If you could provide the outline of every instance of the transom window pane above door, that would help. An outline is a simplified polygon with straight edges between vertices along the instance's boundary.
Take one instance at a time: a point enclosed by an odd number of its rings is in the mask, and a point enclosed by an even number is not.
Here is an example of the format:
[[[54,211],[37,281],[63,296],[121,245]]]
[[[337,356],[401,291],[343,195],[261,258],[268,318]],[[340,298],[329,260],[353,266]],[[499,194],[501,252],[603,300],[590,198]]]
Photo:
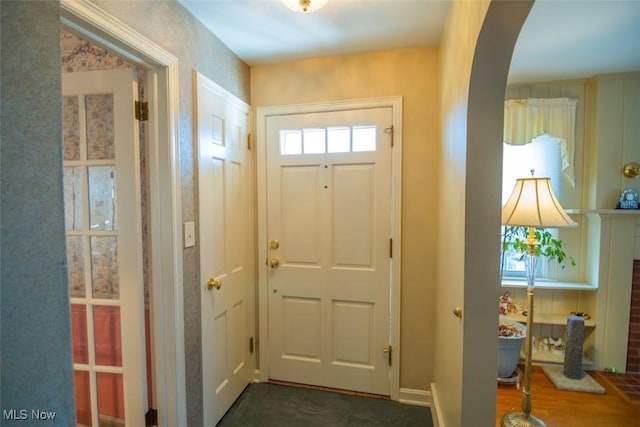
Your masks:
[[[377,130],[375,125],[363,125],[361,126],[340,126],[321,128],[286,129],[280,131],[280,153],[283,155],[302,155],[332,153],[365,152],[376,151]]]

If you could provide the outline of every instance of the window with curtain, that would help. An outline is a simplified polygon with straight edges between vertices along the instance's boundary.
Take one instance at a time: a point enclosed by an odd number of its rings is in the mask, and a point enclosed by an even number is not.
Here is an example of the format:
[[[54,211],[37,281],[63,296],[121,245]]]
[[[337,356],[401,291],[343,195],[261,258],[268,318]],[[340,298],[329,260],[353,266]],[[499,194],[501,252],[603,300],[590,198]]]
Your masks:
[[[505,100],[503,159],[502,203],[504,204],[510,195],[517,178],[530,177],[532,169],[537,177],[550,177],[555,194],[562,199],[560,182],[563,176],[567,178],[571,184],[575,185],[573,152],[575,148],[575,121],[577,100],[568,98],[531,98],[527,99]],[[503,254],[502,264],[503,276],[525,276],[524,256],[512,249]],[[542,277],[547,276],[545,263],[538,263],[538,276]]]
[[[549,177],[554,191],[560,198],[561,159],[561,152],[559,139],[546,134],[533,139],[531,143],[523,145],[515,145],[503,144],[502,205],[506,202],[512,192],[516,179],[530,177],[532,169],[537,177]],[[524,254],[517,252],[511,248],[504,254],[503,265],[503,276],[525,276]],[[539,262],[537,276],[542,277],[546,276],[545,263]]]
[[[527,99],[514,99],[505,101],[504,116],[504,132],[503,143],[510,145],[524,145],[532,143],[535,138],[546,134],[556,138],[560,147],[560,151],[562,172],[571,183],[575,185],[574,163],[576,110],[577,100],[568,98],[529,98]]]

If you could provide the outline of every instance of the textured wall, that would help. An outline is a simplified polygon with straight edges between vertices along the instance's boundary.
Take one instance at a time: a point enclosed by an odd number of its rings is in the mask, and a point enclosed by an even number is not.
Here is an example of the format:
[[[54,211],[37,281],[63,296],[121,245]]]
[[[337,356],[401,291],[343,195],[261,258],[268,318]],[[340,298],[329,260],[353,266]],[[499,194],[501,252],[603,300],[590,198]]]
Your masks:
[[[176,1],[149,0],[131,1],[95,0],[93,3],[177,57],[179,62],[179,113],[180,163],[183,221],[197,220],[197,196],[193,126],[192,71],[197,70],[246,102],[250,101],[249,84],[250,68]],[[202,358],[199,261],[199,246],[184,249],[183,256],[184,278],[184,324],[187,416],[188,426],[201,426],[203,422],[202,416]]]
[[[68,298],[65,261],[61,158],[61,105],[60,86],[59,3],[55,1],[29,2],[2,2],[2,69],[1,73],[2,95],[2,203],[2,277],[2,408],[39,408],[58,412],[57,425],[74,425]],[[94,1],[98,6],[179,58],[180,160],[183,220],[194,220],[197,211],[192,130],[192,70],[196,69],[245,101],[249,100],[249,67],[241,61],[176,1]],[[202,425],[202,399],[200,319],[200,301],[197,247],[184,251],[184,298],[188,425]]]
[[[1,108],[1,156],[0,161],[1,185],[1,339],[0,356],[2,361],[1,404],[2,410],[25,410],[28,421],[2,420],[2,426],[33,424],[31,409],[55,412],[55,425],[75,425],[67,284],[65,258],[61,157],[61,114],[59,30],[59,5],[53,1],[29,2],[2,2],[0,40],[2,59],[0,72]]]

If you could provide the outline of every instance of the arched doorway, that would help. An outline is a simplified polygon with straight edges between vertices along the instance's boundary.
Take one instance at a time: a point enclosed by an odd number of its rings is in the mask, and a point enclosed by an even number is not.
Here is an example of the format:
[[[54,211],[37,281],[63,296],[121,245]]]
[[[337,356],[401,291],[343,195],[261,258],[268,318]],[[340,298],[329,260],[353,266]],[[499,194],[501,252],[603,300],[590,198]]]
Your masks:
[[[511,1],[467,2],[453,2],[442,44],[442,139],[439,211],[438,280],[436,307],[436,365],[432,389],[435,412],[442,425],[454,426],[491,425],[495,423],[496,388],[495,371],[497,364],[496,304],[499,294],[499,241],[500,227],[501,149],[504,95],[512,52],[520,30],[534,1]],[[454,316],[451,312],[457,307],[461,307],[461,316]]]

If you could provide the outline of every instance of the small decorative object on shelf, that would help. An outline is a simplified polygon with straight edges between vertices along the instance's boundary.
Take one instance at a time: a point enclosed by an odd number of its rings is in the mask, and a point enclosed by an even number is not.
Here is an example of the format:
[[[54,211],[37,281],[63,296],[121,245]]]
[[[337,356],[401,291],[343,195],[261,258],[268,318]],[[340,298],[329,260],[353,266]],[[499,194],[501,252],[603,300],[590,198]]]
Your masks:
[[[590,315],[588,313],[582,312],[578,312],[572,311],[569,315],[581,317],[585,320],[590,319]]]
[[[554,353],[560,355],[564,355],[565,347],[565,343],[563,342],[563,338],[559,337],[561,338],[554,339],[551,337],[549,337],[549,342],[550,350]]]
[[[512,302],[512,300],[509,291],[507,291],[499,298],[499,314],[504,315],[512,314],[516,314],[522,311],[522,308],[517,304]]]
[[[639,197],[637,192],[631,188],[626,188],[621,194],[618,202],[616,208],[619,209],[639,209]]]
[[[509,306],[511,303],[511,299],[508,291],[507,291],[500,297],[499,308],[499,314],[503,314],[504,315],[509,313]]]
[[[562,337],[556,338],[550,337],[533,337],[533,352],[541,351],[551,352],[555,354],[562,355],[564,354],[565,344]]]

